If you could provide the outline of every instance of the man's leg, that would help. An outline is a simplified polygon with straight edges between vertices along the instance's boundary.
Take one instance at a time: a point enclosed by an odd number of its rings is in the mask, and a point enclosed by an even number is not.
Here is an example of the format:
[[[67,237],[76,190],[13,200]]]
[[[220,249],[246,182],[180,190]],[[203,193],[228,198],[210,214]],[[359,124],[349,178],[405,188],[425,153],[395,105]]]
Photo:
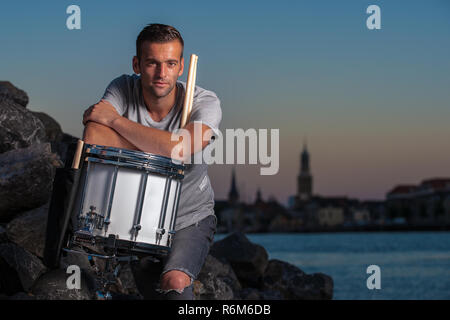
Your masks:
[[[86,124],[83,134],[83,141],[86,143],[121,148],[132,150],[140,150],[114,130],[104,125],[91,121]]]
[[[160,282],[160,288],[158,291],[162,294],[162,298],[170,300],[193,300],[193,283],[201,270],[213,241],[216,230],[217,219],[214,215],[210,215],[193,225],[176,232],[170,254],[165,262]]]

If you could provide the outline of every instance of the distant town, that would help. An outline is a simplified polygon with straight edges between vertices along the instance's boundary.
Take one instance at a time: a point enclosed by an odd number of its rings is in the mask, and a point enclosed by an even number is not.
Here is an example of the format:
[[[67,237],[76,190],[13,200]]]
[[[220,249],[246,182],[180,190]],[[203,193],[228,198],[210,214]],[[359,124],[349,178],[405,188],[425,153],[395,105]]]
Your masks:
[[[273,198],[264,201],[261,196],[261,190],[258,189],[254,203],[250,204],[241,202],[237,185],[235,170],[232,171],[230,191],[227,200],[215,200],[215,212],[218,218],[218,233],[226,233],[238,230],[246,233],[285,232],[331,232],[354,231],[387,231],[450,230],[450,178],[431,178],[425,179],[418,185],[406,185],[400,184],[387,191],[385,200],[375,201],[363,201],[346,197],[326,197],[312,194],[313,177],[310,171],[310,159],[306,143],[300,156],[300,172],[297,178],[297,193],[289,198],[288,208],[282,205]]]

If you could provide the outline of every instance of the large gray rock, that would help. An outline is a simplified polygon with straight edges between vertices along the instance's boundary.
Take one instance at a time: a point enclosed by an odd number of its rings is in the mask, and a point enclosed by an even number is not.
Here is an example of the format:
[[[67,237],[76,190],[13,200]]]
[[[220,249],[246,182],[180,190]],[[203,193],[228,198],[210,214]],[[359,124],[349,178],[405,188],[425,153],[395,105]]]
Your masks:
[[[235,299],[239,296],[238,292],[241,290],[241,286],[234,271],[228,263],[224,263],[212,256],[208,255],[202,268],[202,269],[194,283],[194,295],[196,300],[230,300]]]
[[[55,171],[55,166],[60,164],[50,150],[50,145],[46,143],[44,144],[37,144],[24,149],[11,150],[0,155],[0,221],[8,221],[19,212],[21,212],[39,207],[48,202],[51,195],[53,178]]]
[[[61,127],[57,121],[45,113],[43,112],[38,112],[32,111],[31,113],[35,116],[40,119],[44,126],[46,137],[46,141],[52,143],[52,145],[61,141],[63,137],[63,133]]]
[[[268,291],[279,291],[282,295],[284,299],[292,299],[317,300],[332,299],[333,291],[333,281],[331,277],[321,273],[316,273],[311,275],[307,274],[295,266],[286,262],[274,259],[269,261],[267,268],[264,274],[263,290]]]
[[[46,141],[45,129],[41,120],[35,116],[28,110],[22,107],[13,101],[7,99],[0,102],[0,153],[15,149],[24,148],[37,143],[41,143]]]
[[[12,84],[11,82],[7,81],[0,81],[0,103],[5,100],[10,100],[25,108],[27,106],[29,99],[25,91],[19,89]]]
[[[210,254],[219,259],[224,259],[230,263],[240,282],[243,287],[260,287],[262,278],[268,262],[268,255],[265,249],[259,245],[251,243],[243,233],[239,232],[236,232],[221,240],[214,243],[210,250]]]
[[[17,277],[20,281],[22,287],[25,291],[29,291],[29,290],[35,282],[47,269],[42,263],[40,259],[13,243],[0,244],[0,258],[8,265],[10,273],[4,273],[0,274],[1,278]]]
[[[15,243],[38,257],[43,258],[45,244],[45,240],[47,220],[49,206],[49,202],[43,206],[26,212],[13,219],[7,226],[7,235],[9,240]]]
[[[69,289],[67,285],[67,280],[72,274],[67,273],[65,269],[56,269],[45,274],[38,279],[32,289],[32,294],[39,300],[90,300],[95,298],[95,281],[86,273],[81,270],[80,289]]]

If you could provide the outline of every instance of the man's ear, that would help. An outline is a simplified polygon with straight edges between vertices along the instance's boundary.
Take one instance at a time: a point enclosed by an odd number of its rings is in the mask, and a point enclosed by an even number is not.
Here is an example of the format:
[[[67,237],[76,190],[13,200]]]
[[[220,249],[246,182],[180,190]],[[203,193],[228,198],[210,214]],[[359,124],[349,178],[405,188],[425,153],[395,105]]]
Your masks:
[[[139,59],[137,56],[136,56],[134,56],[132,62],[133,71],[137,74],[138,74],[142,73],[140,72]]]
[[[180,62],[181,64],[181,68],[178,75],[179,77],[183,74],[184,68],[184,57],[182,57]]]

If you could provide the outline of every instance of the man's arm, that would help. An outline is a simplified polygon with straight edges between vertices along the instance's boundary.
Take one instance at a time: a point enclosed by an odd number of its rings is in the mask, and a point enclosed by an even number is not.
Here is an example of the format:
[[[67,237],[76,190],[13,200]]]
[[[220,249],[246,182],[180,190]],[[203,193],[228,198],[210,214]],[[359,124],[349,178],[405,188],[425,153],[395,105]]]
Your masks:
[[[96,122],[90,121],[86,123],[83,134],[83,142],[90,144],[94,144],[132,150],[140,150],[119,134],[114,130],[106,126]]]
[[[207,125],[201,124],[200,129],[195,130],[195,123],[188,123],[184,128],[189,135],[190,141],[184,141],[184,134],[179,134],[144,126],[119,115],[113,106],[105,100],[101,100],[99,103],[91,107],[86,111],[83,120],[83,124],[92,121],[107,126],[115,131],[132,145],[142,151],[157,154],[168,157],[174,157],[173,149],[181,142],[184,142],[178,146],[181,149],[175,153],[175,158],[181,160],[185,160],[192,154],[199,151],[208,145],[213,132]],[[190,153],[184,154],[189,147]],[[190,142],[190,146],[185,144]]]

